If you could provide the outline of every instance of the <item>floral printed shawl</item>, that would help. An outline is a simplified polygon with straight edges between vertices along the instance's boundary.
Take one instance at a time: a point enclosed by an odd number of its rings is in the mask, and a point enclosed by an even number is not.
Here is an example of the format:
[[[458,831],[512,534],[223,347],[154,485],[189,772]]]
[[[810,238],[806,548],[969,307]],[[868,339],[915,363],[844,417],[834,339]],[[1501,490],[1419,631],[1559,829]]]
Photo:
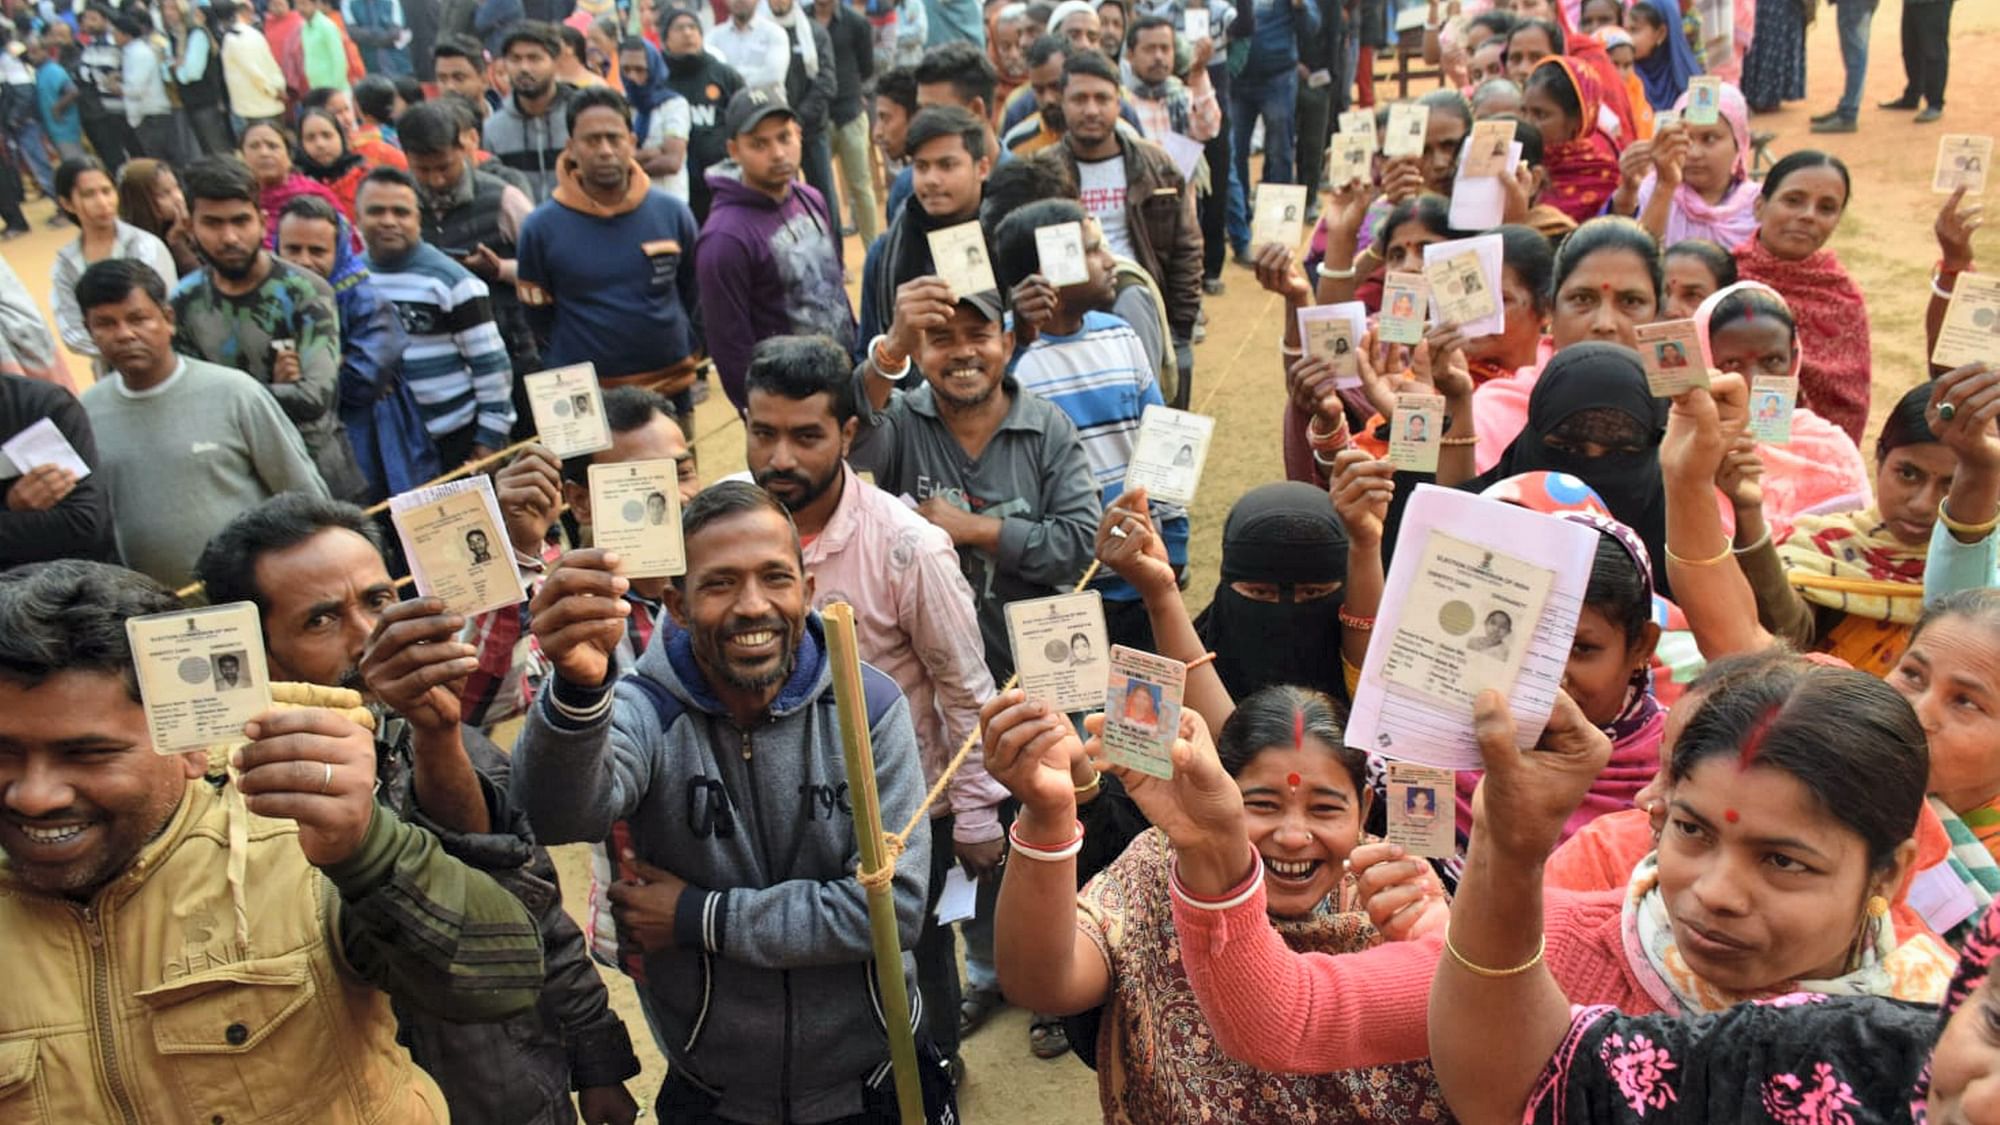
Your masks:
[[[1600,127],[1600,110],[1606,102],[1603,87],[1594,70],[1569,57],[1555,56],[1543,59],[1537,68],[1560,68],[1575,89],[1581,109],[1580,135],[1572,140],[1545,140],[1544,163],[1549,181],[1540,199],[1580,223],[1599,214],[1620,183],[1617,144]]]
[[[1317,1075],[1267,1073],[1227,1058],[1217,1046],[1182,967],[1169,894],[1171,849],[1163,832],[1151,828],[1080,892],[1078,924],[1104,957],[1114,982],[1100,1030],[1096,1064],[1105,1123],[1229,1122],[1233,1125],[1322,1121],[1434,1122],[1449,1116],[1426,1061]],[[1311,918],[1272,921],[1294,952],[1338,954],[1362,951],[1382,941],[1362,910],[1353,905],[1351,880]]]

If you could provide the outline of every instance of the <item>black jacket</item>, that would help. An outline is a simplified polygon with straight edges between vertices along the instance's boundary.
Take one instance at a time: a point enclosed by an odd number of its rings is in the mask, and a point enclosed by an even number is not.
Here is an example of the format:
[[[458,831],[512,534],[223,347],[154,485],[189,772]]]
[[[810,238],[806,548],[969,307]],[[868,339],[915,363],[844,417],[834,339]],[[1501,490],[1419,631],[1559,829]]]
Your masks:
[[[809,78],[806,73],[796,29],[786,28],[792,49],[786,80],[786,99],[793,108],[802,129],[808,133],[824,130],[828,123],[832,104],[837,88],[837,68],[830,35],[808,14],[800,10],[798,23],[804,28],[809,28],[818,57],[817,73]]]
[[[836,73],[836,86],[831,105],[831,121],[836,126],[844,126],[863,112],[863,90],[874,76],[873,29],[868,20],[852,8],[836,1],[833,5],[834,14],[827,29],[831,41]]]
[[[0,570],[29,563],[69,557],[117,563],[110,496],[96,471],[82,478],[68,495],[47,511],[13,511],[0,502]],[[0,440],[9,439],[44,418],[51,419],[60,433],[94,471],[99,461],[88,417],[78,400],[62,387],[16,375],[0,375]],[[14,474],[0,481],[0,491],[14,484]]]
[[[461,728],[466,752],[479,776],[493,828],[488,834],[462,834],[442,828],[417,809],[409,728],[402,719],[391,717],[378,735],[378,797],[402,818],[434,833],[451,856],[493,877],[522,901],[537,921],[543,938],[545,978],[537,1008],[497,1023],[454,1023],[408,1010],[398,1003],[399,1038],[443,1092],[454,1120],[493,1125],[567,1125],[576,1121],[570,1090],[617,1084],[640,1073],[626,1027],[609,1006],[607,991],[581,932],[565,911],[554,865],[546,850],[536,844],[524,813],[509,802],[510,758],[475,728]]]

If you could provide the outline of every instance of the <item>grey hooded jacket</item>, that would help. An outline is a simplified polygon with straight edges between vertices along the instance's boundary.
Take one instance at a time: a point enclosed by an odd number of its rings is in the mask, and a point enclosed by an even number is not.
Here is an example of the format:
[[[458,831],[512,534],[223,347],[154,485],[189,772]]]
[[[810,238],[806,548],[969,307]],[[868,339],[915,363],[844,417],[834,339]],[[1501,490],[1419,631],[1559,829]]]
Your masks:
[[[741,730],[706,683],[685,630],[660,628],[631,675],[588,688],[553,677],[530,711],[515,753],[511,791],[544,843],[605,841],[615,820],[625,820],[636,857],[688,880],[676,910],[675,948],[645,957],[645,985],[661,1024],[671,1068],[719,1097],[716,1113],[738,1121],[828,1120],[861,1112],[863,1088],[887,1077],[888,1051],[864,891],[853,878],[859,858],[822,627],[817,613],[809,614],[791,673],[760,725]],[[882,820],[892,832],[909,819],[926,791],[909,709],[893,679],[863,666]],[[930,836],[923,817],[897,865],[893,889],[902,948],[915,948],[926,902]],[[913,1025],[920,1020],[912,957],[902,957]]]

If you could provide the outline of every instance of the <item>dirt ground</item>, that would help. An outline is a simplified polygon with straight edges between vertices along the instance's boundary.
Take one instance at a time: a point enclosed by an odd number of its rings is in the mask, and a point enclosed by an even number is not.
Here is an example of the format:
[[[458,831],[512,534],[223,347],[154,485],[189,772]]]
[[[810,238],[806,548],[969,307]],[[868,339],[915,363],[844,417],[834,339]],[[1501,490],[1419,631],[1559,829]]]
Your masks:
[[[1900,0],[1885,0],[1873,22],[1870,71],[1860,134],[1811,138],[1806,118],[1834,106],[1843,76],[1829,7],[1809,33],[1808,100],[1753,120],[1753,129],[1776,131],[1775,154],[1813,145],[1841,155],[1854,173],[1855,197],[1835,239],[1836,249],[1869,298],[1876,375],[1872,416],[1875,421],[1924,370],[1922,325],[1929,271],[1937,256],[1931,229],[1939,200],[1928,188],[1940,132],[1992,132],[1992,108],[2000,103],[2000,79],[1977,64],[2000,40],[2000,9],[1974,5],[1958,7],[1952,37],[1956,57],[1947,116],[1938,126],[1909,127],[1906,115],[1877,111],[1874,104],[1899,95],[1902,85],[1899,39]],[[1218,433],[1205,470],[1203,494],[1193,506],[1191,599],[1205,603],[1218,565],[1220,529],[1231,502],[1248,488],[1282,475],[1277,420],[1284,393],[1276,355],[1282,305],[1257,288],[1249,272],[1231,265],[1226,271],[1227,293],[1208,299],[1209,336],[1197,349],[1193,406],[1218,418]],[[963,1119],[978,1124],[1085,1122],[1097,1118],[1094,1076],[1072,1058],[1038,1061],[1027,1050],[1026,1013],[1009,1008],[963,1045],[969,1073],[959,1095]],[[742,431],[718,393],[698,409],[697,444],[703,475],[711,481],[744,468]],[[27,208],[38,229],[32,237],[0,244],[0,251],[47,309],[48,281],[55,252],[72,234],[42,227],[50,206],[38,200]],[[628,980],[606,972],[614,1004],[627,1022],[646,1069],[629,1087],[648,1104],[662,1074],[663,1061],[652,1045]],[[588,867],[582,847],[555,848],[573,913],[581,908]],[[862,249],[850,239],[847,259],[857,275]],[[1979,244],[1991,266],[1999,249],[1983,234]],[[88,363],[72,360],[79,381],[88,379]]]

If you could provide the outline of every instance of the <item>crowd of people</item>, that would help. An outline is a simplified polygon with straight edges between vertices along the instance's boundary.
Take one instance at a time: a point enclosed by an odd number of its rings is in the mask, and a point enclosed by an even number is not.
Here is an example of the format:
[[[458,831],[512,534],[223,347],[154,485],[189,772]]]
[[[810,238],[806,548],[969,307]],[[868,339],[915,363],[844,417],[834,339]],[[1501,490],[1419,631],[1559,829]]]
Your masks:
[[[29,111],[9,100],[0,215],[21,232],[22,171],[58,206],[48,321],[13,266],[1,263],[0,918],[19,988],[0,1010],[0,1120],[632,1122],[887,1123],[914,1081],[928,1122],[956,1122],[965,1041],[1008,1002],[1031,1012],[1027,1051],[1092,1067],[1105,1121],[2000,1121],[2000,985],[1987,976],[2000,929],[2000,361],[1876,371],[1867,296],[1829,245],[1862,185],[1836,155],[1752,133],[1752,115],[1803,95],[1804,21],[1794,0],[1431,3],[1423,30],[1443,77],[1404,156],[1373,150],[1399,112],[1372,79],[1390,15],[1379,1],[722,0],[690,8],[637,0],[129,0],[115,8],[1,0]],[[1593,544],[1551,716],[1529,740],[1501,691],[1439,718],[1473,731],[1481,763],[1409,804],[1452,841],[1438,857],[1388,842],[1391,758],[1347,729],[1386,638],[1423,486],[1523,507]],[[1108,642],[1186,666],[1166,778],[1111,761],[1102,714],[1065,713],[1020,689],[1010,605],[1093,590]],[[1282,475],[1231,498],[1216,575],[1193,573],[1190,508],[1127,486],[1149,412],[1196,409],[1249,378],[1282,383]],[[264,663],[225,677],[268,680],[274,707],[208,751],[166,753],[129,621],[202,605],[255,607]],[[384,509],[442,479],[488,475],[505,543],[466,539],[475,564],[511,560],[519,603],[468,614],[408,588],[413,566]],[[886,1002],[835,695],[830,604],[852,605],[883,826],[912,825],[887,880],[909,1009]],[[593,470],[670,463],[685,573],[641,578],[593,530]],[[1492,331],[1391,300],[1443,242],[1492,235]],[[538,434],[527,375],[590,364],[606,446],[560,458]],[[1283,319],[1233,370],[1195,368],[1229,261]],[[1983,216],[1962,187],[1939,207],[1924,354],[1939,341]],[[1906,109],[1941,112],[1951,0],[1905,0]],[[692,418],[713,384],[741,426],[748,473],[705,480]],[[1837,0],[1847,92],[1814,132],[1856,128],[1871,2]],[[1251,239],[1262,193],[1306,185],[1299,244]],[[1672,321],[1692,333],[1672,354],[1702,385],[1657,395],[1645,334]],[[1507,653],[1544,625],[1466,610],[1467,649]],[[1519,155],[1475,178],[1468,141],[1503,122]],[[1360,109],[1374,133],[1359,179],[1332,176]],[[560,886],[547,846],[589,845],[588,886]],[[635,1090],[637,1032],[668,1062],[658,1090]],[[1349,308],[1356,331],[1328,352],[1304,325]],[[1796,387],[1782,441],[1752,387]],[[631,979],[645,1027],[612,1010],[604,973]],[[1073,275],[1051,279],[1048,235],[1075,231]],[[1396,444],[1434,439],[1436,470],[1404,467]],[[917,1041],[916,1072],[891,1066],[895,1024]],[[947,243],[993,278],[968,292]],[[939,909],[962,875],[970,915]]]

